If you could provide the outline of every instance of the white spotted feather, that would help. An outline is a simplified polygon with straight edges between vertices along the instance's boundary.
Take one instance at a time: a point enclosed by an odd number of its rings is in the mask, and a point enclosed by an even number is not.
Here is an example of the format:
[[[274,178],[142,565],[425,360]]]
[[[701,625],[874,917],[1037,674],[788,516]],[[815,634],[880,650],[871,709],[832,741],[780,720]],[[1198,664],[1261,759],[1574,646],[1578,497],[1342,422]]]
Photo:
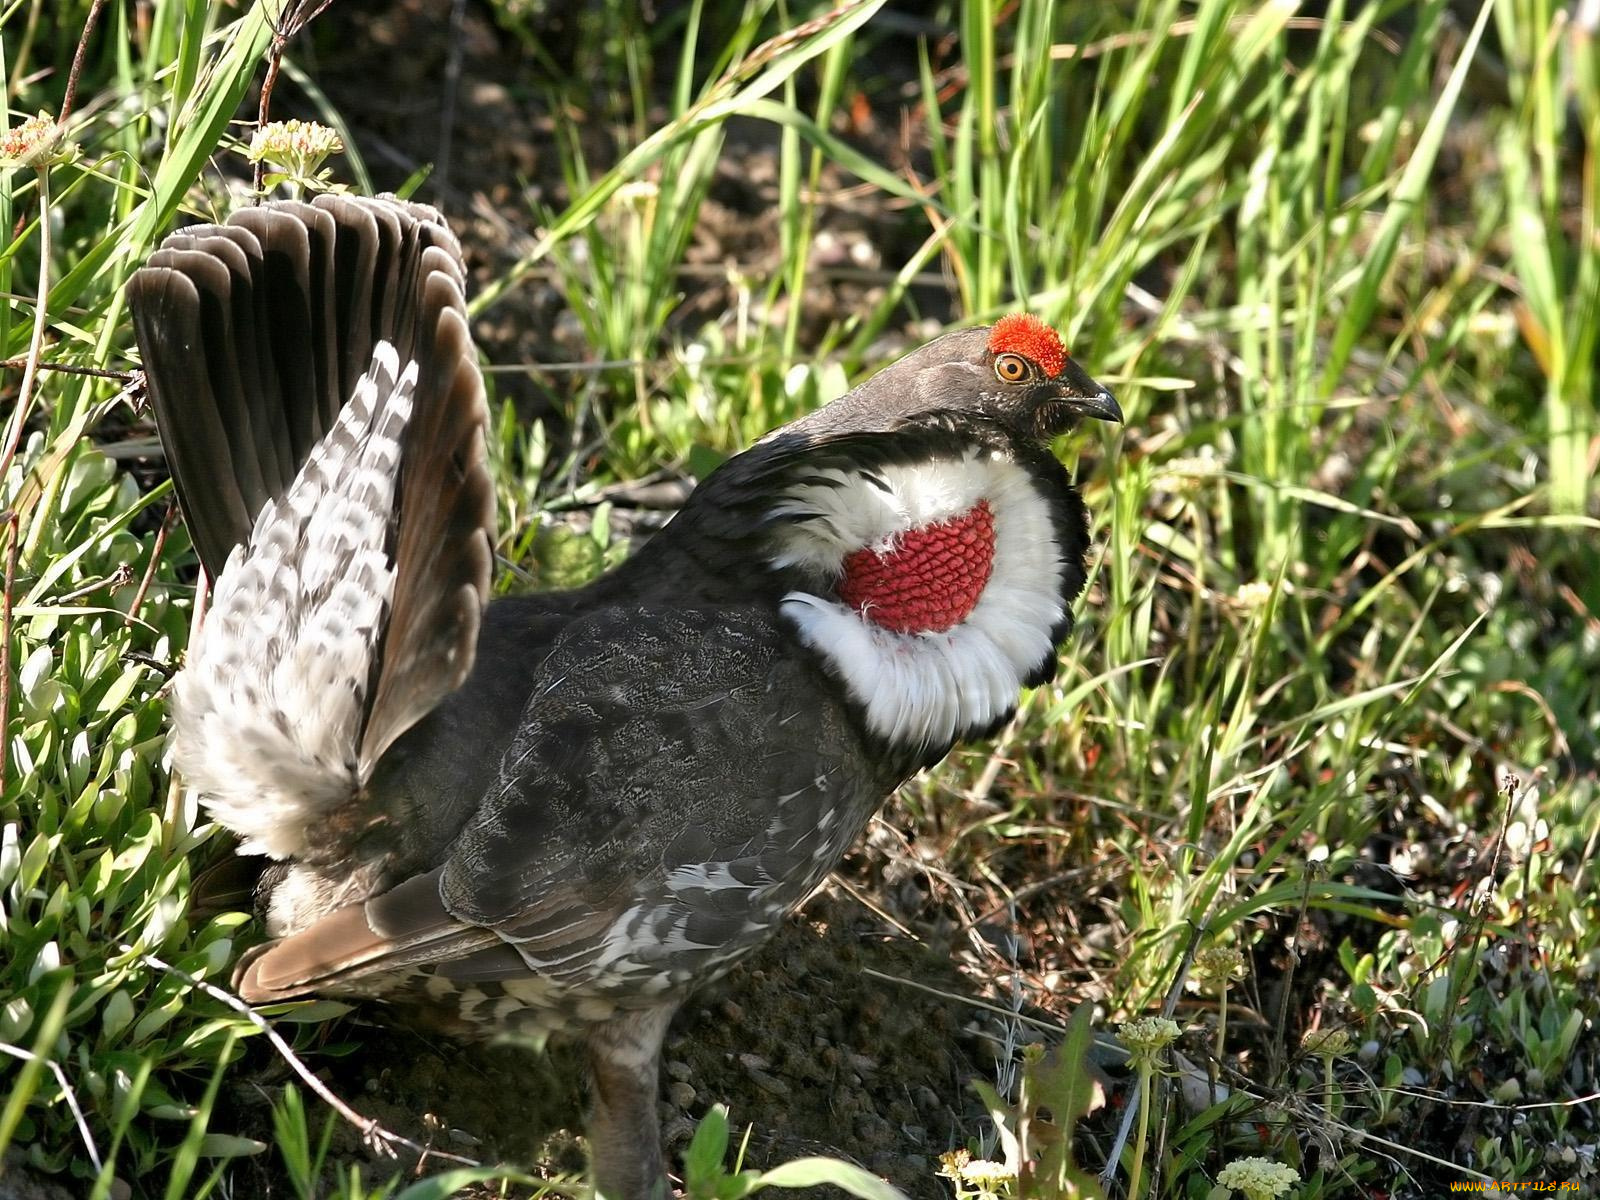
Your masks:
[[[394,346],[382,341],[337,422],[318,443],[285,495],[261,509],[247,543],[234,549],[215,586],[211,610],[175,686],[174,761],[188,782],[201,793],[214,818],[241,838],[243,851],[281,859],[305,855],[326,820],[352,799],[360,785],[358,751],[368,689],[396,577],[387,549],[403,435],[411,413],[418,368],[413,361],[402,372]]]

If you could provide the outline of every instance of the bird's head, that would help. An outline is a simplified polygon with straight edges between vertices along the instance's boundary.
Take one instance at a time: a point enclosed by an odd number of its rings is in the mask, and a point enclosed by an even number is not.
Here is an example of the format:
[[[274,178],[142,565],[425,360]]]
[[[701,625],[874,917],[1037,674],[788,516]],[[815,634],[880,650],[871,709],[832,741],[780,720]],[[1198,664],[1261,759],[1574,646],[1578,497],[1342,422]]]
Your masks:
[[[995,423],[1017,439],[1045,441],[1070,430],[1084,417],[1121,423],[1123,412],[1110,392],[1094,380],[1068,353],[1058,332],[1031,314],[1012,314],[992,325],[949,332],[897,361],[824,408],[768,436],[768,441],[803,445],[814,440],[893,431],[968,419]]]

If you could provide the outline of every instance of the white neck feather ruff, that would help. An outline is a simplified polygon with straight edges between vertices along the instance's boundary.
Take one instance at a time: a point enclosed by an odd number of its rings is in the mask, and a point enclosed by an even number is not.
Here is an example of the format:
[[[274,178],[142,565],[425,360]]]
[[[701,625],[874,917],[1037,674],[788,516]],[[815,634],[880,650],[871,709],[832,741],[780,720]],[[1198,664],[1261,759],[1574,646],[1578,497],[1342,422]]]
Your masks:
[[[848,555],[864,548],[889,550],[904,532],[958,517],[985,500],[993,513],[995,541],[991,574],[975,606],[965,618],[947,630],[901,633],[873,623],[867,615],[832,596],[794,590],[783,599],[780,611],[794,624],[803,641],[830,662],[864,711],[871,731],[900,746],[941,747],[991,726],[1014,710],[1021,684],[1055,653],[1052,637],[1068,610],[1062,591],[1063,556],[1048,502],[1026,470],[992,451],[971,451],[963,456],[881,468],[872,475],[832,470],[787,493],[769,515],[787,520],[769,560],[775,568],[802,566],[837,579]]]

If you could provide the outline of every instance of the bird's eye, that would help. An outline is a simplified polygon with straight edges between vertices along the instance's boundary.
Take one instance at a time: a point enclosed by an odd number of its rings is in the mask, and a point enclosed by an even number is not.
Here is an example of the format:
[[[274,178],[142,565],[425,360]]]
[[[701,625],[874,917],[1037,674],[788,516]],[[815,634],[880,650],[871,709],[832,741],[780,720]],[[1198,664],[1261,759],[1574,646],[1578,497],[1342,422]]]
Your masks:
[[[998,378],[1006,383],[1018,383],[1028,378],[1030,371],[1027,361],[1016,353],[1006,353],[998,356],[993,367]]]

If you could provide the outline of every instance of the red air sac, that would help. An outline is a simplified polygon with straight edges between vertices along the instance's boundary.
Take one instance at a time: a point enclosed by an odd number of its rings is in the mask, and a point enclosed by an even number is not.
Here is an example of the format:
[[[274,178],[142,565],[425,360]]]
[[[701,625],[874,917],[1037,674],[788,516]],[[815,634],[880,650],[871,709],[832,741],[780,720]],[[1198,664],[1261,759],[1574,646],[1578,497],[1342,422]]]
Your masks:
[[[847,555],[838,591],[839,598],[879,626],[901,633],[946,631],[966,618],[976,605],[990,577],[994,555],[994,519],[987,501],[979,501],[971,510],[952,518],[905,532],[886,549],[865,548]]]

